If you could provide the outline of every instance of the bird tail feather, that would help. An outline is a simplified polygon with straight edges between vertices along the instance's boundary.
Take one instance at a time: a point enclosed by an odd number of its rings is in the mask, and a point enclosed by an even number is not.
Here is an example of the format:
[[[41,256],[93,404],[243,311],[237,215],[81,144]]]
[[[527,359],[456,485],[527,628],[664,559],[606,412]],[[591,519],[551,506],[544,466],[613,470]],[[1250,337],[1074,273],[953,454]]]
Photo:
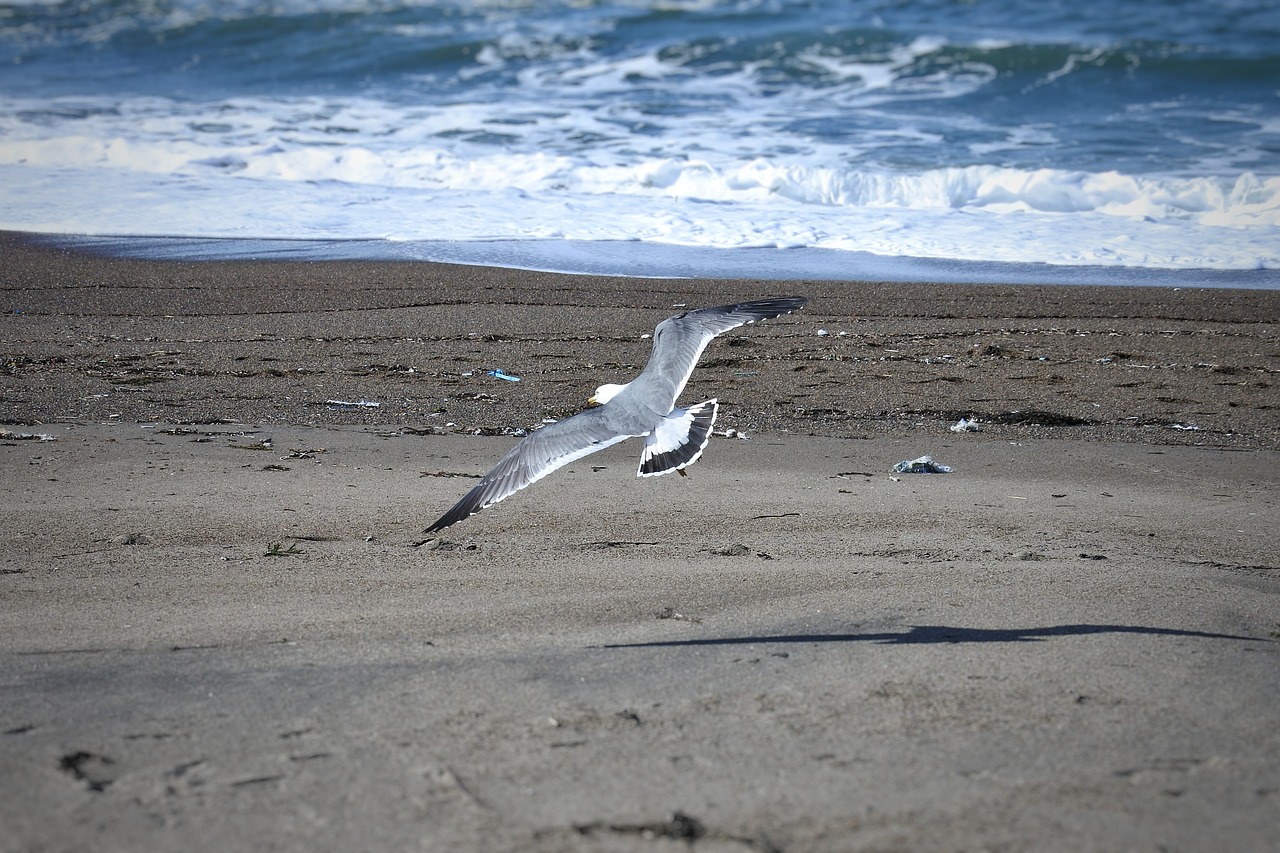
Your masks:
[[[656,476],[680,470],[695,462],[701,455],[709,441],[718,411],[718,403],[715,398],[686,408],[676,408],[662,420],[654,431],[646,437],[638,472],[641,477]]]

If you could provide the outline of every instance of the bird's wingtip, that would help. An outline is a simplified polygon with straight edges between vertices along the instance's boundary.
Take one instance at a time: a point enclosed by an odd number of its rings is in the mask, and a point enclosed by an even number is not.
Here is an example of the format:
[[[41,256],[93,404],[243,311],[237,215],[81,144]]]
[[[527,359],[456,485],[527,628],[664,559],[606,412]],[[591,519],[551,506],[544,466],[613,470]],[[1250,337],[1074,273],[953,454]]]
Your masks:
[[[463,510],[460,505],[455,505],[439,519],[423,531],[424,534],[431,535],[439,532],[463,520],[479,510]]]

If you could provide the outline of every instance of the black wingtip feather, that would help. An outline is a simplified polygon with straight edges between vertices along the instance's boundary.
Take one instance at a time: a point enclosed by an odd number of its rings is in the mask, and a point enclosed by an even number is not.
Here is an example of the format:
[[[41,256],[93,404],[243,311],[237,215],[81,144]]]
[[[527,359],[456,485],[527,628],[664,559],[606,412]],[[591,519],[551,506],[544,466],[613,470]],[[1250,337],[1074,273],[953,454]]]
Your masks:
[[[482,483],[471,490],[439,519],[423,531],[426,534],[433,534],[451,526],[481,511],[484,507],[481,494],[486,484]]]
[[[804,307],[809,301],[807,297],[799,296],[788,296],[786,297],[772,297],[744,302],[733,306],[737,310],[768,313],[769,318],[791,313]]]

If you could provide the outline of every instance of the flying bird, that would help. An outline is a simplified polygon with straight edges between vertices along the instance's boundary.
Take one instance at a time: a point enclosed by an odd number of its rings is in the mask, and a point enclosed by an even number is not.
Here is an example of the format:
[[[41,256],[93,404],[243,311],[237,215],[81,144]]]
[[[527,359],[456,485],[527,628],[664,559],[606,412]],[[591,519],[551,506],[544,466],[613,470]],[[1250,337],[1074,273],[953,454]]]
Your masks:
[[[687,311],[660,322],[654,332],[652,354],[640,375],[626,384],[606,384],[599,387],[588,402],[594,407],[536,430],[514,445],[475,487],[424,532],[436,533],[502,500],[566,464],[630,438],[645,437],[637,476],[656,476],[684,469],[699,458],[710,439],[719,401],[712,399],[683,408],[674,405],[704,350],[714,337],[742,325],[780,316],[802,308],[809,301],[803,297],[777,297]]]

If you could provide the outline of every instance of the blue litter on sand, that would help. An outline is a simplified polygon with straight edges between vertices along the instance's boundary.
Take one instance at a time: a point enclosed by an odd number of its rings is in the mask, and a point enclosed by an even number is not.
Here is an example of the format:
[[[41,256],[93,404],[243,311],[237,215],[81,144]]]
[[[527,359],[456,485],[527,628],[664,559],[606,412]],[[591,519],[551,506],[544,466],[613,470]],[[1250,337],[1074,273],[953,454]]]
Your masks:
[[[519,382],[522,380],[518,377],[507,374],[504,370],[499,368],[499,369],[488,370],[487,375],[510,382]]]

